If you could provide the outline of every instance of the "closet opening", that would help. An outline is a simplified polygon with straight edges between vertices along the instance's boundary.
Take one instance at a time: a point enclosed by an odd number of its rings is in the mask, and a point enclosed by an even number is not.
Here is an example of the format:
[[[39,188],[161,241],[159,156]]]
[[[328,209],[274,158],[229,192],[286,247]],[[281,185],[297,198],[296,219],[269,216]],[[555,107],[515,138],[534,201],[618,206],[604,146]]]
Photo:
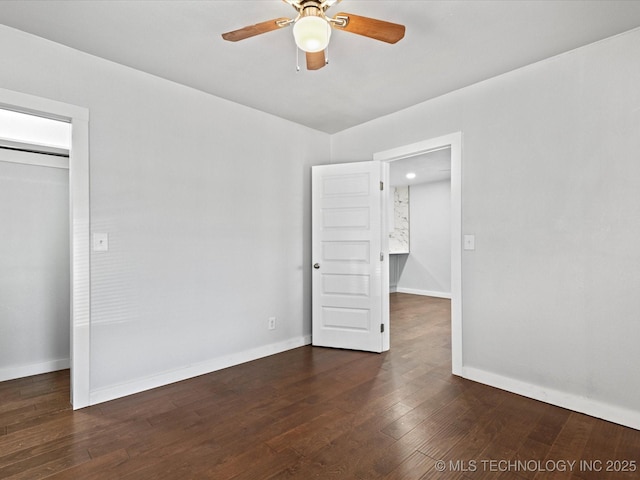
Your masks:
[[[67,122],[0,108],[0,224],[4,233],[0,236],[0,382],[70,368],[71,280],[70,240],[69,153],[71,137],[71,125]]]

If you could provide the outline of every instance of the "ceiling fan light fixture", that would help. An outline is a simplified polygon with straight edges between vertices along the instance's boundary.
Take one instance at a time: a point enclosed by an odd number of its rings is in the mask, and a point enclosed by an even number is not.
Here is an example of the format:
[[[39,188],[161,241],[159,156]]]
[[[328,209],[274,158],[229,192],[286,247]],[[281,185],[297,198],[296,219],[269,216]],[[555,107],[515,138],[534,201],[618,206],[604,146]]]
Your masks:
[[[301,50],[309,53],[313,53],[323,51],[328,45],[331,34],[331,27],[328,21],[319,16],[304,16],[295,22],[293,29],[293,33],[296,44]]]

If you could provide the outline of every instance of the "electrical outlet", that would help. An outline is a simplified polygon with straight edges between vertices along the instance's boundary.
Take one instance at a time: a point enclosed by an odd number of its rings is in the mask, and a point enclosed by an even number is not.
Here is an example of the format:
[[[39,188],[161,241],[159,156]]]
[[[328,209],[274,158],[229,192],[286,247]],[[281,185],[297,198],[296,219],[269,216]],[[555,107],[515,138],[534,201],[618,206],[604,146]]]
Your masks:
[[[268,322],[268,328],[269,330],[273,330],[276,329],[276,317],[269,317]]]

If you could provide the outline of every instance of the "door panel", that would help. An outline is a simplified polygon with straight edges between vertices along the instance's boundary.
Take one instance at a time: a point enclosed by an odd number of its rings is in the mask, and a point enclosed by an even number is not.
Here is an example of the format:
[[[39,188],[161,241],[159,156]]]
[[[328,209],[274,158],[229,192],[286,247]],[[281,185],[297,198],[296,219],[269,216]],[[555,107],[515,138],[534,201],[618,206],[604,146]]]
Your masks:
[[[383,320],[383,269],[387,262],[381,261],[382,243],[382,194],[380,187],[382,165],[378,162],[360,162],[356,163],[313,167],[313,198],[312,219],[313,229],[312,252],[314,265],[313,272],[313,345],[380,352],[383,346],[381,327]]]

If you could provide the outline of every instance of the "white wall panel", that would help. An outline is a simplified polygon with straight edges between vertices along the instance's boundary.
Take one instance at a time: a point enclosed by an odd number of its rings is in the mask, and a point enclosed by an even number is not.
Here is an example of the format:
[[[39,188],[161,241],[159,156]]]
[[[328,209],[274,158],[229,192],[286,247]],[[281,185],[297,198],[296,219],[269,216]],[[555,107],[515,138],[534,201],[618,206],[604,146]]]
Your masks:
[[[334,241],[322,241],[322,261],[343,261],[348,260],[352,262],[365,263],[370,263],[370,243],[367,241],[346,241],[342,242]]]
[[[361,274],[322,274],[322,294],[331,295],[369,297],[371,295],[370,288],[370,276]]]
[[[369,209],[365,207],[361,208],[326,208],[322,210],[322,229],[326,230],[333,229],[355,229],[368,230],[370,225],[369,219],[370,215]]]
[[[640,319],[640,250],[636,247],[640,231],[640,161],[640,89],[640,33],[637,29],[454,92],[332,136],[332,161],[337,163],[369,159],[376,153],[460,130],[463,135],[462,178],[462,232],[475,235],[476,250],[462,252],[463,363],[469,370],[489,372],[482,378],[504,378],[531,385],[536,397],[544,399],[547,391],[563,392],[575,408],[640,427],[640,385],[638,381]],[[614,415],[596,406],[605,404],[622,414]]]
[[[371,319],[370,310],[366,309],[333,307],[323,307],[323,313],[322,318],[323,324],[323,328],[330,330],[355,331],[369,332],[371,328]]]
[[[92,401],[99,401],[181,378],[211,367],[253,358],[256,352],[274,353],[270,346],[297,346],[310,336],[310,165],[325,163],[329,157],[329,135],[124,67],[0,25],[0,49],[5,67],[0,78],[1,87],[87,107],[91,113],[90,136],[91,231],[109,233],[109,252],[91,252],[91,377]],[[277,316],[278,329],[267,331],[267,318]]]

